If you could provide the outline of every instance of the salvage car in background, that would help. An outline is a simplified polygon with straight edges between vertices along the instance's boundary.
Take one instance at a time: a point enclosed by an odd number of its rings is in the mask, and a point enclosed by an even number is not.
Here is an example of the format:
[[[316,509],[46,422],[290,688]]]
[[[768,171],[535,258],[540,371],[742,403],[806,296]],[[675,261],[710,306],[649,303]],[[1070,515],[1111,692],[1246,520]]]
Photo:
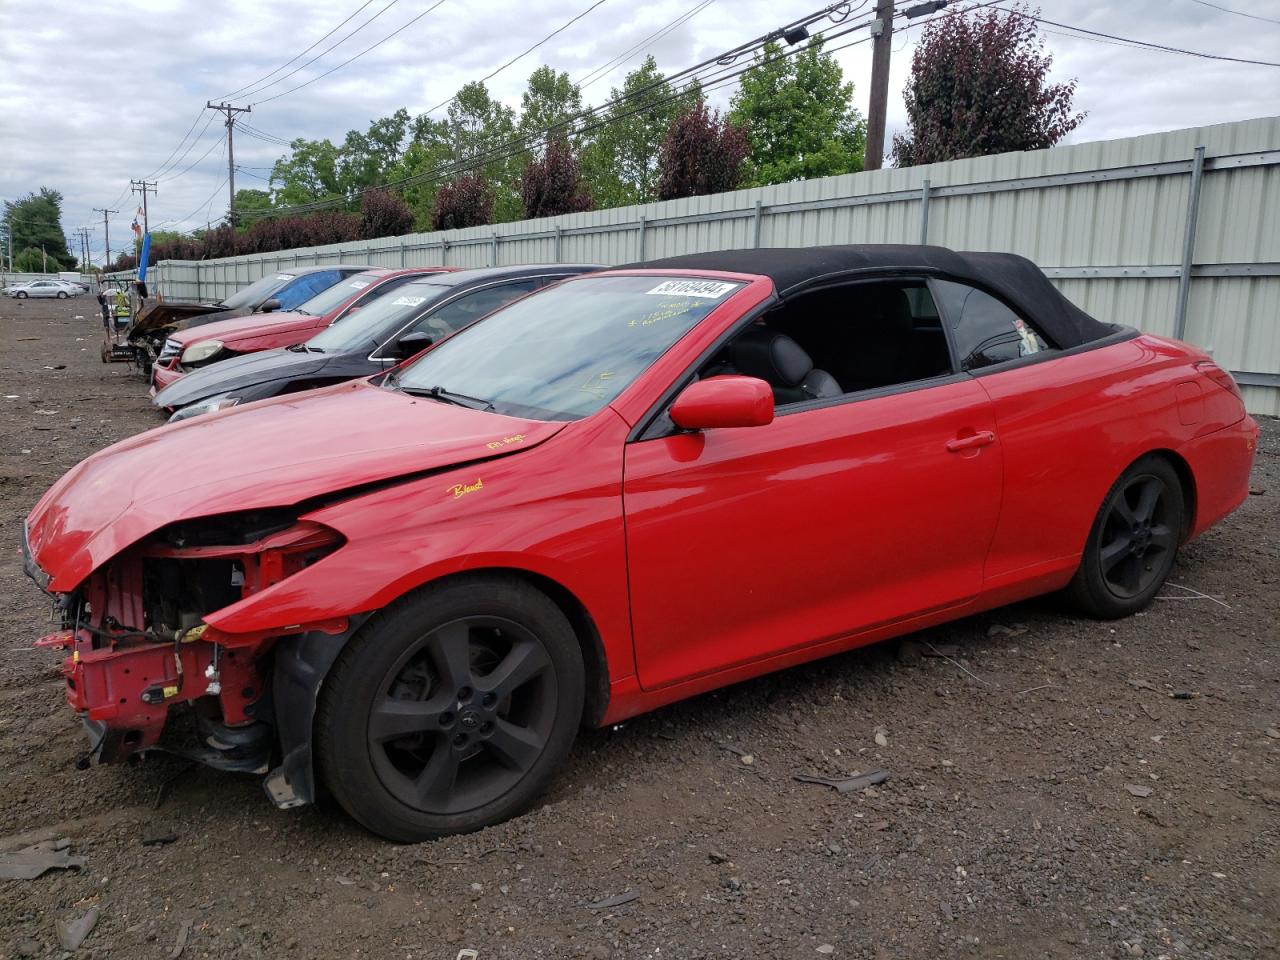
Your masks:
[[[293,347],[234,358],[191,373],[156,393],[153,400],[158,407],[176,410],[172,419],[180,420],[234,405],[374,374],[396,364],[508,302],[561,279],[599,266],[559,264],[477,269],[411,279],[390,296],[376,299],[355,314]]]
[[[167,337],[176,331],[254,313],[293,309],[312,297],[347,278],[369,269],[368,265],[329,264],[274,272],[216,303],[200,303],[157,299],[149,301],[138,313],[124,333],[146,374],[160,353]]]
[[[1108,619],[1143,610],[1163,584],[1178,548],[1244,501],[1258,434],[1231,377],[1193,346],[1094,320],[1066,301],[1031,262],[1004,254],[961,254],[934,247],[868,246],[708,253],[575,278],[510,304],[387,375],[251,404],[136,436],[90,457],[52,486],[25,523],[27,571],[57,602],[64,628],[42,642],[66,649],[67,694],[104,762],[159,746],[224,768],[265,771],[268,794],[282,807],[313,800],[317,775],[357,821],[404,842],[489,825],[525,809],[565,764],[579,724],[608,724],[709,689],[1045,592],[1065,589],[1083,612]],[[201,740],[185,743],[170,716],[189,707]]]
[[[42,279],[7,287],[4,292],[8,295],[17,299],[34,298],[54,298],[63,299],[84,294],[85,290],[81,285],[62,280]]]
[[[425,267],[399,270],[383,269],[366,270],[330,287],[291,310],[245,316],[215,322],[176,332],[165,340],[164,347],[151,368],[152,393],[169,385],[192,370],[245,354],[298,344],[415,277],[452,271],[457,268]]]

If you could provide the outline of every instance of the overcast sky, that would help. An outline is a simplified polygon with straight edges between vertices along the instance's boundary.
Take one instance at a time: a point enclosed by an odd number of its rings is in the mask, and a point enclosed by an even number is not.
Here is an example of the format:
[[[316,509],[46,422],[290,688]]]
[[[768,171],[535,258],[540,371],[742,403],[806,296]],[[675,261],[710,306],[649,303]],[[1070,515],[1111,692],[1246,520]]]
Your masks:
[[[79,0],[0,0],[0,198],[12,199],[45,185],[63,192],[66,230],[89,224],[95,257],[103,252],[102,218],[91,208],[108,206],[121,211],[111,217],[112,248],[120,249],[139,198],[128,193],[128,180],[158,174],[159,193],[150,198],[151,227],[195,228],[227,210],[221,118],[201,109],[272,72],[361,8],[361,0],[205,0],[114,0],[109,4]],[[257,103],[247,121],[272,136],[334,139],[402,106],[416,114],[444,100],[469,80],[480,78],[591,5],[595,0],[446,0],[375,50],[298,91],[263,102],[353,57],[430,8],[437,0],[371,0],[347,23],[305,56],[267,80],[275,85],[230,97],[233,103]],[[1280,113],[1280,68],[1219,62],[1098,42],[1045,27],[1056,79],[1078,78],[1077,107],[1090,115],[1070,140],[1098,140]],[[1250,59],[1280,60],[1280,23],[1243,17],[1195,0],[1043,0],[1040,15],[1063,23],[1199,51]],[[539,64],[549,64],[579,79],[698,5],[700,0],[608,0],[488,83],[494,94],[516,107],[527,77]],[[714,0],[695,16],[585,89],[586,101],[598,103],[648,51],[666,72],[676,71],[821,7],[824,0]],[[236,131],[237,187],[261,186],[282,148]],[[891,132],[904,124],[901,90],[919,29],[895,37],[888,124]],[[837,54],[864,114],[870,76],[870,43],[859,44]],[[1213,0],[1217,5],[1280,21],[1280,0]],[[287,75],[363,24],[362,29],[311,65]],[[164,167],[194,120],[196,136]],[[865,35],[862,31],[831,43],[833,47]],[[732,90],[712,95],[723,106]],[[846,23],[866,18],[859,10]]]

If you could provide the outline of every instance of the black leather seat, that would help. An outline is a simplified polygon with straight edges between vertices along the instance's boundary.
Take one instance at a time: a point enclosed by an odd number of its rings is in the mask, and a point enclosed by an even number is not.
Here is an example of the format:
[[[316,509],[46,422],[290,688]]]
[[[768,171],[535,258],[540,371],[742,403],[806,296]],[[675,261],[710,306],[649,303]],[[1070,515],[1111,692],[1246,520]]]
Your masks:
[[[844,392],[839,382],[830,374],[814,367],[812,357],[792,338],[761,325],[745,331],[730,346],[727,368],[716,372],[734,372],[764,380],[772,387],[776,404],[782,404],[839,396]]]
[[[850,317],[851,325],[844,335],[849,346],[843,351],[846,359],[840,371],[844,387],[851,392],[900,383],[914,378],[914,372],[910,369],[914,331],[910,303],[904,290],[896,286],[876,284],[859,291],[856,299],[851,298],[856,312]]]

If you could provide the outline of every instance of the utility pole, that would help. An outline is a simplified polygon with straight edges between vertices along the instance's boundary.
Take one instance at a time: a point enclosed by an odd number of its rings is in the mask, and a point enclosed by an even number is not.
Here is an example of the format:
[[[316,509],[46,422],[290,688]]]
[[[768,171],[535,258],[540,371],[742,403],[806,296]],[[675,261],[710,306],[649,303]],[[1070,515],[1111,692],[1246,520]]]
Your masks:
[[[881,170],[883,158],[890,62],[895,0],[877,0],[875,12],[876,19],[871,26],[873,41],[873,58],[869,109],[868,113],[864,170]]]
[[[153,181],[149,182],[145,180],[131,180],[131,191],[135,193],[141,193],[143,198],[143,205],[144,223],[143,230],[144,234],[149,233],[149,226],[147,196],[148,192],[153,193],[157,193],[157,184]]]
[[[207,101],[207,108],[224,113],[225,117],[224,125],[227,130],[227,144],[229,197],[228,220],[234,226],[238,223],[234,207],[235,190],[233,133],[235,121],[235,114],[251,112],[251,106],[237,107],[224,103],[215,105],[211,101]]]
[[[104,268],[111,263],[110,253],[109,232],[108,214],[120,213],[118,210],[110,210],[102,208],[93,208],[95,212],[99,212],[103,214],[105,253]]]

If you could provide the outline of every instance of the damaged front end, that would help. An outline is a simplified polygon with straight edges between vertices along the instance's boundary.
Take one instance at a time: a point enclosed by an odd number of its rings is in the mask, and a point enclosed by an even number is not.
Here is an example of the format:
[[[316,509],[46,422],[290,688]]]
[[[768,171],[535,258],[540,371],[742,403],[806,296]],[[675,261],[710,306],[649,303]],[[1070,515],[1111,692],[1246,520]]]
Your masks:
[[[69,593],[51,593],[61,628],[37,643],[68,651],[62,666],[68,703],[85,720],[91,748],[81,761],[117,762],[148,750],[163,750],[222,769],[266,773],[277,749],[271,678],[275,649],[281,641],[312,631],[336,634],[348,629],[346,620],[285,626],[278,631],[237,634],[223,631],[205,621],[321,560],[345,542],[338,532],[282,510],[260,510],[170,524],[114,556]],[[27,573],[48,593],[49,581],[32,556],[24,530]]]

